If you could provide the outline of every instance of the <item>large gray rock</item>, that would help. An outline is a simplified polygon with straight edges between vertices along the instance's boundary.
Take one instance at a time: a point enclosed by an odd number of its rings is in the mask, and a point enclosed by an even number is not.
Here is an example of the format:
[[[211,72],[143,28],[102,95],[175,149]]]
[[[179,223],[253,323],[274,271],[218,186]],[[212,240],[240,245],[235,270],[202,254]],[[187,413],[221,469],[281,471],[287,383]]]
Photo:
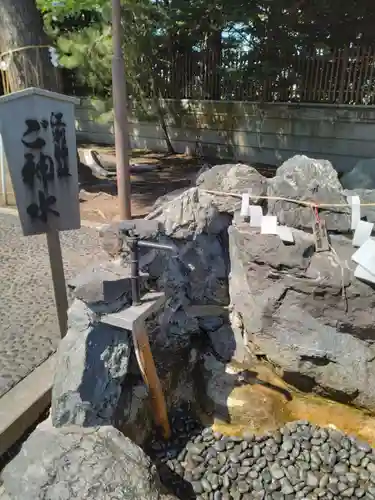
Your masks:
[[[345,173],[341,178],[341,182],[342,186],[346,189],[355,190],[360,189],[367,190],[371,190],[375,189],[375,158],[370,158],[368,159],[364,159],[359,161],[350,172]]]
[[[131,349],[130,332],[99,323],[97,316],[82,301],[76,300],[69,311],[69,330],[59,345],[52,396],[52,420],[55,427],[74,424],[84,426],[105,425],[113,423],[127,370]]]
[[[100,425],[114,425],[138,444],[142,444],[150,431],[153,423],[152,411],[149,394],[141,375],[132,345],[132,340],[130,332],[99,323],[100,317],[96,314],[81,301],[75,299],[69,311],[69,331],[59,345],[52,395],[51,413],[53,425],[59,427],[74,425],[85,427]],[[155,362],[169,409],[179,402],[192,399],[189,389],[195,362],[191,358],[191,334],[199,331],[198,320],[188,316],[181,310],[174,313],[169,329],[162,333],[157,326],[149,335]]]
[[[346,204],[347,200],[345,196],[337,174],[330,162],[326,160],[311,159],[305,156],[294,156],[282,164],[278,169],[275,177],[269,180],[267,193],[269,197],[277,197],[308,201],[324,204]],[[297,228],[311,230],[313,221],[312,209],[289,201],[268,199],[268,213],[278,216],[279,223]],[[325,221],[328,230],[347,233],[350,229],[350,213],[348,207],[332,207],[319,210],[319,214]]]
[[[225,305],[229,304],[228,280],[229,264],[228,257],[219,239],[212,235],[200,234],[192,241],[186,243],[178,242],[180,258],[174,259],[162,252],[153,252],[149,260],[145,257],[142,269],[149,274],[150,279],[155,279],[158,288],[162,289],[166,293],[167,303],[161,323],[162,328],[166,330],[171,341],[175,342],[180,346],[189,344],[192,336],[200,331],[197,319],[188,315],[186,311],[191,304],[208,305]]]
[[[216,205],[214,197],[201,192],[195,187],[189,189],[163,206],[163,211],[157,216],[157,220],[163,225],[166,236],[178,239],[190,239],[202,233],[212,235],[217,235],[227,228],[230,223],[230,218],[227,214],[222,214]]]
[[[219,191],[225,193],[238,193],[236,194],[248,193],[255,197],[250,200],[254,203],[262,203],[261,197],[266,195],[267,189],[267,179],[260,174],[255,168],[245,164],[225,164],[223,165],[217,165],[205,171],[197,177],[196,184],[200,189],[205,190]],[[224,212],[232,214],[237,210],[241,202],[238,198],[227,196],[214,196],[214,202],[220,212]]]
[[[295,245],[285,246],[278,237],[261,235],[256,231],[233,226],[229,229],[231,265],[230,294],[234,309],[241,315],[248,338],[256,352],[265,356],[273,363],[281,368],[287,381],[305,390],[312,390],[336,399],[375,410],[375,367],[374,363],[375,321],[375,297],[372,287],[355,278],[351,267],[351,257],[354,251],[350,241],[338,236],[330,238],[335,252],[314,253],[312,235],[294,230]]]
[[[102,230],[103,245],[112,256],[118,251],[121,256],[123,266],[129,267],[129,252],[124,231],[130,226],[135,228],[141,239],[171,245],[175,250],[156,250],[140,248],[140,270],[150,276],[152,281],[157,283],[158,288],[165,291],[167,298],[174,302],[174,310],[191,302],[227,304],[229,302],[227,280],[229,262],[226,250],[226,230],[230,223],[230,217],[219,213],[212,203],[212,197],[199,195],[198,191],[194,188],[185,192],[183,196],[168,203],[160,215],[159,220],[145,221],[139,220],[114,224]],[[126,286],[122,298],[126,304]],[[181,238],[184,233],[187,239]],[[146,279],[143,287],[147,287]]]
[[[200,331],[197,320],[188,316],[184,310],[191,304],[208,304],[225,305],[229,303],[228,285],[229,259],[227,251],[227,228],[231,220],[229,214],[220,214],[212,202],[212,196],[198,194],[198,189],[194,188],[187,191],[181,196],[168,203],[158,215],[158,220],[144,221],[135,221],[107,226],[102,232],[102,237],[106,243],[107,251],[113,255],[119,250],[123,265],[129,265],[129,253],[124,231],[130,223],[139,234],[141,239],[170,245],[175,249],[171,252],[167,250],[140,248],[140,270],[149,276],[149,282],[166,293],[167,304],[162,324],[179,346],[189,344],[191,335]]]
[[[156,201],[152,207],[150,213],[162,208],[166,203],[168,203],[184,193],[185,192],[187,188],[185,186],[184,188],[180,188],[169,192],[164,195],[160,196]]]
[[[2,474],[5,489],[12,500],[68,500],[76,497],[82,500],[91,500],[95,498],[102,500],[162,500],[173,497],[165,496],[155,467],[141,449],[117,430],[110,426],[83,429],[75,426],[59,429],[53,428],[48,420],[38,427],[24,444],[20,452],[5,468]]]
[[[98,314],[108,314],[117,311],[131,303],[131,277],[130,266],[126,266],[114,261],[104,261],[90,265],[69,282],[69,288],[73,291],[74,297],[82,301]],[[145,292],[148,288],[147,276],[141,275],[140,283],[141,291]]]

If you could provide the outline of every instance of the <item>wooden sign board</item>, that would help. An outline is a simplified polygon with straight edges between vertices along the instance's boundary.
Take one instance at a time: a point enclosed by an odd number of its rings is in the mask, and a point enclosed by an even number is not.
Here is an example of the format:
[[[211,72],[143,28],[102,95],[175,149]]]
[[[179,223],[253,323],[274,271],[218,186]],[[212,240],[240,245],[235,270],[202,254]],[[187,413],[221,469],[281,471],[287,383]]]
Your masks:
[[[322,219],[317,220],[315,219],[313,223],[313,231],[315,242],[316,252],[328,251],[330,247],[329,242],[325,221]]]
[[[29,88],[24,90],[0,97],[0,132],[2,136],[5,154],[11,177],[23,233],[26,236],[58,231],[80,229],[79,187],[78,178],[76,136],[75,127],[75,105],[79,103],[79,99],[36,88]]]

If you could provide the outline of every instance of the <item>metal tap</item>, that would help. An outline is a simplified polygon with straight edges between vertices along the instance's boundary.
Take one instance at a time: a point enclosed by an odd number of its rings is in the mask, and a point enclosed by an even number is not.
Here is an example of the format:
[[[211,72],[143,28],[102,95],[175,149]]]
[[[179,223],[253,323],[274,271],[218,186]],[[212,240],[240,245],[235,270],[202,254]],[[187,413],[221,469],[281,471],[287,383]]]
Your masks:
[[[164,250],[176,253],[177,258],[177,248],[173,245],[164,244],[153,242],[145,241],[139,239],[139,235],[133,230],[129,230],[126,232],[126,236],[130,251],[131,267],[131,280],[132,302],[133,305],[138,305],[141,303],[140,296],[140,286],[139,263],[139,248],[147,248],[159,250]]]

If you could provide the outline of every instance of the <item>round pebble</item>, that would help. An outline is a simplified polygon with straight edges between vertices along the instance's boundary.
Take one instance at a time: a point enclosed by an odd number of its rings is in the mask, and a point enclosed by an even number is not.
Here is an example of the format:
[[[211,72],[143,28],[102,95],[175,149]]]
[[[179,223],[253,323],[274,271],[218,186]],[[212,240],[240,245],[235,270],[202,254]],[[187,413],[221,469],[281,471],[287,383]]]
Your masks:
[[[188,408],[177,412],[171,420],[174,430],[172,438],[166,443],[151,435],[149,444],[145,446],[146,451],[158,467],[161,479],[167,489],[179,499],[184,500],[198,499],[203,500],[302,499],[315,500],[375,499],[375,452],[370,445],[333,429],[323,429],[304,421],[293,422],[276,431],[265,436],[255,436],[250,433],[240,437],[227,437],[209,428],[202,428],[199,422],[192,416]]]

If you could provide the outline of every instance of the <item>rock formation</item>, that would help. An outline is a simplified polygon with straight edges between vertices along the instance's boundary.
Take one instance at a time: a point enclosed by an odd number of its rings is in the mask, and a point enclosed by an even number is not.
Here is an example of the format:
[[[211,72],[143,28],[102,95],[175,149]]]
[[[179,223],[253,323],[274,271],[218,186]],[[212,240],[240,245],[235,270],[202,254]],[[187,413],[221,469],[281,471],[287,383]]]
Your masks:
[[[258,360],[270,363],[286,382],[303,391],[314,392],[373,411],[375,407],[375,297],[372,286],[354,278],[350,229],[350,212],[346,206],[348,191],[344,191],[331,164],[327,161],[298,156],[284,163],[269,181],[249,165],[217,165],[199,174],[195,186],[159,201],[149,219],[118,223],[105,227],[101,234],[103,247],[109,255],[108,261],[87,268],[69,284],[75,299],[69,311],[69,331],[59,347],[51,410],[51,422],[39,428],[27,442],[22,451],[4,472],[4,482],[15,500],[69,498],[68,493],[77,488],[79,498],[88,498],[89,487],[96,488],[94,496],[104,499],[101,462],[93,454],[94,449],[108,466],[108,483],[115,498],[161,499],[163,495],[150,463],[135,444],[116,430],[120,430],[140,445],[151,431],[152,421],[148,393],[135,360],[130,332],[103,324],[101,317],[130,305],[129,251],[125,232],[131,228],[144,240],[168,243],[174,252],[141,248],[140,259],[142,292],[152,289],[165,291],[166,307],[148,322],[151,345],[169,409],[183,402],[200,402],[206,411],[225,413],[226,398],[234,386],[235,373],[227,371],[225,365],[231,361],[250,364]],[[252,203],[261,205],[265,214],[277,215],[279,223],[292,227],[294,244],[286,244],[276,235],[266,235],[242,220],[239,214],[242,193],[249,193]],[[298,200],[340,206],[326,207],[318,213],[326,222],[330,237],[330,251],[316,253],[312,231],[313,213],[311,207],[298,204]],[[143,483],[129,473],[130,462],[145,474]],[[45,450],[41,463],[33,469],[31,461],[43,446]],[[118,477],[128,483],[127,490],[119,493]],[[263,396],[254,390],[256,405]],[[374,213],[370,208],[365,215],[370,221]],[[73,472],[72,462],[82,464]],[[370,200],[375,194],[370,190],[366,195]]]
[[[3,479],[11,499],[16,500],[70,499],[75,498],[82,500],[102,499],[135,500],[172,500],[173,496],[165,496],[155,467],[141,449],[112,426],[93,427],[85,429],[78,426],[70,426],[59,429],[52,426],[48,419],[40,425],[24,445],[20,453],[3,471]]]

